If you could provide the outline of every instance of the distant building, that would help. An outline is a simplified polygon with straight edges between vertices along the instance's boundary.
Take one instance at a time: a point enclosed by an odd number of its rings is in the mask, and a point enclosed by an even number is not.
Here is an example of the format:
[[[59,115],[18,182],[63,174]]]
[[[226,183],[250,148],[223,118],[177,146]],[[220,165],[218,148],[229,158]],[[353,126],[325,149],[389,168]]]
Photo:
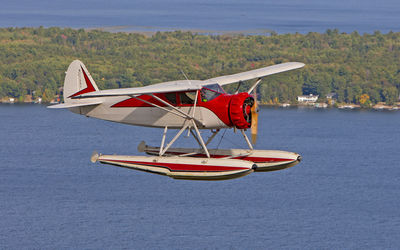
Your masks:
[[[34,103],[39,104],[41,104],[42,100],[41,96],[40,98],[39,96],[35,101]]]
[[[326,99],[336,99],[337,98],[337,94],[335,93],[330,93],[326,95]]]
[[[327,101],[329,105],[334,105],[336,103],[337,95],[337,94],[332,92],[332,93],[327,94],[326,97]]]
[[[285,107],[283,108],[289,107],[292,105],[289,103],[284,103],[279,105],[281,106],[279,107]]]
[[[392,106],[387,105],[383,102],[378,102],[377,104],[373,106],[373,109],[378,110],[390,110],[394,107]]]
[[[341,109],[351,109],[360,108],[360,105],[350,104],[346,104],[342,105],[339,105],[338,108]]]
[[[327,108],[328,106],[328,104],[324,103],[314,103],[314,107],[319,108]]]
[[[32,103],[32,95],[28,95],[28,94],[24,96],[23,102],[26,103]]]
[[[297,101],[300,103],[315,103],[318,99],[318,97],[320,96],[311,94],[309,95],[305,95],[299,96],[297,97]]]

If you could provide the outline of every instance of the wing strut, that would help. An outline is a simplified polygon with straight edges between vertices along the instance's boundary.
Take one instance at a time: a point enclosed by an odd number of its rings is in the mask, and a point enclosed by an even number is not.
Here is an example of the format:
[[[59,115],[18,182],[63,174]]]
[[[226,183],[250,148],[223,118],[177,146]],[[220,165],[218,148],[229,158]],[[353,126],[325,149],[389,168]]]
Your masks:
[[[179,113],[171,112],[173,111],[160,106],[153,103],[142,100],[140,98],[134,97],[135,98],[162,109],[177,115],[183,116],[187,119],[183,126],[170,142],[169,142],[165,148],[164,147],[165,139],[167,131],[167,127],[165,127],[161,143],[160,151],[159,152],[159,156],[165,155],[165,153],[186,129],[187,127],[202,148],[209,159],[210,155],[206,145],[204,142],[196,124],[196,122],[202,123],[194,117],[196,105],[197,103],[198,91],[196,91],[196,97],[192,112],[192,116],[178,109],[169,103],[160,98],[153,94],[150,94],[152,97],[178,112]],[[195,134],[190,129],[193,126],[197,134]]]
[[[206,145],[208,145],[214,138],[216,136],[220,130],[221,129],[218,129],[214,131],[210,131],[212,132],[212,135],[210,136],[205,144]]]
[[[201,125],[201,122],[192,116],[180,110],[169,103],[160,98],[153,94],[150,94],[150,96],[151,96],[157,100],[172,108],[174,110],[175,110],[186,117],[187,119],[195,121],[200,123]]]
[[[161,109],[167,112],[169,112],[175,115],[179,116],[183,118],[186,118],[186,116],[172,111],[172,110],[167,109],[158,105],[154,103],[152,103],[150,102],[135,96],[131,96],[131,97],[148,104]]]
[[[208,158],[210,158],[210,155],[208,150],[205,144],[197,127],[197,126],[194,121],[192,121],[193,125],[198,136],[198,138],[200,142],[200,144],[203,148]]]
[[[170,142],[169,142],[165,148],[160,147],[160,151],[159,155],[161,156],[165,154],[165,153],[179,137],[189,125],[188,122],[185,122],[184,126],[183,126]],[[165,140],[165,138],[163,135],[163,140]]]
[[[160,106],[156,104],[140,98],[132,95],[131,97],[138,100],[168,112],[181,117],[184,118],[195,121],[201,124],[201,121],[197,120],[199,119],[194,118],[194,110],[192,111],[193,115],[192,116],[178,109],[169,103],[154,95],[155,94],[150,94],[150,96],[163,103],[169,107],[173,109],[174,110],[170,110],[164,107]],[[196,95],[196,100],[197,98],[197,93]],[[194,108],[196,107],[195,105]],[[173,112],[176,111],[178,112]]]
[[[244,129],[241,129],[241,132],[245,139],[248,145],[251,150],[255,150],[254,149],[252,145],[245,132]]]
[[[163,135],[160,148],[159,155],[162,156],[162,152],[164,145],[167,132],[168,128],[168,126],[165,126]]]
[[[199,91],[197,89],[195,97],[195,101],[192,109],[192,115],[190,116],[195,117],[195,112],[197,104],[198,95]],[[190,131],[191,133],[191,128],[189,125],[188,131],[188,135],[186,136],[189,136]]]
[[[258,79],[254,85],[248,90],[248,94],[250,94],[257,86],[260,82],[261,82],[262,78],[258,78]]]
[[[208,158],[210,158],[210,155],[206,145],[203,140],[201,135],[194,120],[189,120],[191,121],[186,121],[182,128],[177,133],[166,146],[164,149],[164,147],[165,139],[167,131],[167,127],[165,127],[161,143],[159,154],[159,156],[163,156],[172,145],[186,129],[187,128],[192,124],[196,132],[196,134],[194,134],[194,132],[190,130],[190,131],[196,140],[203,149]]]

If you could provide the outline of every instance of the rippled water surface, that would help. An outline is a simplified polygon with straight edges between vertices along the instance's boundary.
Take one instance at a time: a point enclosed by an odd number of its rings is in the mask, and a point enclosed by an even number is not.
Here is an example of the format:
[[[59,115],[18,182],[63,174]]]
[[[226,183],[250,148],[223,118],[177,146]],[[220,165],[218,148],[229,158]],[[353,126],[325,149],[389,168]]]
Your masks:
[[[31,248],[44,249],[81,248],[85,249],[116,248],[138,249],[149,248],[173,249],[214,248],[252,249],[301,248],[325,249],[350,248],[398,248],[400,244],[398,233],[400,229],[400,166],[399,162],[400,112],[386,112],[261,108],[260,133],[257,148],[289,150],[302,154],[303,160],[299,165],[286,170],[268,173],[255,173],[239,179],[216,182],[179,181],[162,176],[104,165],[92,164],[89,159],[93,149],[103,153],[138,154],[136,147],[142,139],[154,146],[160,142],[162,130],[129,126],[86,118],[63,110],[51,110],[35,105],[0,105],[0,248],[11,249]],[[241,136],[228,131],[220,147],[245,147]],[[180,144],[185,146],[193,144],[190,139],[184,139]]]
[[[400,3],[396,0],[341,0],[331,1],[309,0],[282,0],[278,1],[266,0],[196,0],[192,1],[176,0],[165,1],[157,0],[138,1],[134,0],[116,0],[112,1],[100,0],[88,0],[84,1],[72,0],[44,0],[40,1],[20,0],[2,2],[0,13],[0,27],[21,27],[32,26],[37,27],[41,25],[45,27],[55,26],[81,28],[119,26],[128,26],[117,30],[143,30],[147,31],[179,29],[230,31],[244,30],[248,33],[263,33],[263,30],[271,30],[281,33],[291,33],[324,32],[328,29],[338,28],[341,32],[351,32],[355,30],[361,33],[367,32],[371,33],[378,29],[382,32],[399,31],[400,15]]]

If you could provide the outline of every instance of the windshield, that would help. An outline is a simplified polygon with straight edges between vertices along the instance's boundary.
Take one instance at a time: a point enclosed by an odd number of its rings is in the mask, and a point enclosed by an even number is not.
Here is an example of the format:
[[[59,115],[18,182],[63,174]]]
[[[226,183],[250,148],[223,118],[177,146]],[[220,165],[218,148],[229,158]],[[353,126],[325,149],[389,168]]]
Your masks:
[[[226,92],[224,92],[224,91],[219,84],[211,84],[209,85],[205,85],[201,90],[201,98],[203,102],[211,101],[220,95]]]
[[[212,84],[206,85],[202,88],[206,88],[213,91],[220,93],[225,93],[225,92],[220,85],[216,83],[217,84]]]

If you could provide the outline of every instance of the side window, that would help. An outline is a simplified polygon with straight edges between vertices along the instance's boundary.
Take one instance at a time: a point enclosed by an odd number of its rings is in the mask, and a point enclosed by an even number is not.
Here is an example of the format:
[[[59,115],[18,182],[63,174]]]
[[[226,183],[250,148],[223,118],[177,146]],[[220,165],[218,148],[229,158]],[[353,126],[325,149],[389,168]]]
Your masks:
[[[175,93],[165,93],[164,95],[168,102],[172,104],[172,105],[176,105],[177,104],[176,95]]]
[[[194,104],[196,94],[195,93],[197,92],[181,92],[183,93],[179,93],[180,99],[180,103],[183,104]]]

